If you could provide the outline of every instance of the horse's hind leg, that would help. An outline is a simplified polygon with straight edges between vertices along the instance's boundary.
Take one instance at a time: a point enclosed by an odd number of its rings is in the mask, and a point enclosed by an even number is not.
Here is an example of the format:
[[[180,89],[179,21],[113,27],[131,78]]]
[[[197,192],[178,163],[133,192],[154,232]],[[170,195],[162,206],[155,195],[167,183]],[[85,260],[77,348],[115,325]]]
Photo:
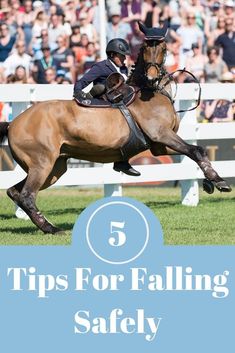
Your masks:
[[[46,188],[54,183],[66,170],[66,161],[62,161],[58,159],[51,171],[51,169],[49,165],[43,169],[44,168],[32,167],[30,168],[26,179],[20,183],[9,189],[7,193],[28,215],[36,226],[45,233],[51,233],[53,234],[61,231],[60,229],[54,226],[46,219],[38,209],[35,202],[38,191],[42,189]],[[22,190],[18,193],[21,185],[23,186]]]
[[[11,187],[7,190],[7,194],[17,205],[19,202],[20,193],[25,183],[27,178],[25,178],[25,179],[15,185]]]
[[[182,140],[179,136],[175,134],[172,130],[162,129],[156,141],[162,143],[168,147],[179,153],[187,156],[196,162],[203,172],[205,176],[209,181],[213,182],[218,190],[225,192],[230,192],[231,188],[226,182],[226,181],[221,178],[213,168],[208,158],[205,150],[200,146],[196,146],[188,144]]]

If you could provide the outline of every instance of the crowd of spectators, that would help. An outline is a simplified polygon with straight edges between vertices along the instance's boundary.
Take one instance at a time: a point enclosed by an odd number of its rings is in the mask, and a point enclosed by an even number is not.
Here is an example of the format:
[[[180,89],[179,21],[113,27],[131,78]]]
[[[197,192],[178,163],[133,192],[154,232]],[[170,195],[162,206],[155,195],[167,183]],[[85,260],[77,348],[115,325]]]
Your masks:
[[[0,0],[0,83],[53,83],[62,84],[73,83],[90,68],[93,63],[100,59],[99,44],[99,17],[98,0],[51,0],[41,1],[23,0]],[[121,37],[129,42],[132,54],[126,63],[130,66],[134,63],[143,40],[143,35],[138,29],[137,21],[141,20],[147,27],[161,26],[164,21],[168,22],[169,27],[167,38],[168,51],[165,64],[169,72],[185,67],[195,75],[200,82],[225,82],[223,75],[227,73],[228,82],[235,82],[235,2],[230,0],[111,0],[106,0],[107,34],[107,41],[117,37]],[[178,82],[189,82],[189,78],[184,75],[179,75]]]

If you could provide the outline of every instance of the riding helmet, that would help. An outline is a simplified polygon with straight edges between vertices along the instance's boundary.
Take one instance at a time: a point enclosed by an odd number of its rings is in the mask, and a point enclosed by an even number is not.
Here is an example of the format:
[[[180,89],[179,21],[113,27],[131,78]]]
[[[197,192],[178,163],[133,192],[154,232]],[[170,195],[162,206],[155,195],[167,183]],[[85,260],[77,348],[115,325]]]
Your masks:
[[[130,55],[130,51],[129,44],[124,39],[120,38],[117,38],[110,40],[107,45],[106,50],[107,55],[112,52],[121,54],[125,56],[128,55]]]

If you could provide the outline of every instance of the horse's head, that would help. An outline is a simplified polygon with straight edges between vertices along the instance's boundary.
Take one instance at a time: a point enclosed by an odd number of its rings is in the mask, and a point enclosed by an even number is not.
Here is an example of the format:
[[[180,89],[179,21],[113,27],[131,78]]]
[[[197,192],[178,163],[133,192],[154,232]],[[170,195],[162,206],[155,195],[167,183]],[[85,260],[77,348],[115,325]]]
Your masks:
[[[166,52],[166,47],[165,36],[167,31],[167,27],[166,23],[162,28],[148,28],[144,26],[140,21],[139,23],[139,27],[141,31],[145,34],[145,41],[143,47],[143,53],[144,67],[145,75],[150,82],[154,83],[161,77],[162,69],[165,60]]]
[[[165,41],[149,40],[144,43],[143,52],[143,56],[145,67],[145,75],[149,81],[156,82],[159,77],[161,76],[162,66],[164,62],[166,53],[166,45]]]

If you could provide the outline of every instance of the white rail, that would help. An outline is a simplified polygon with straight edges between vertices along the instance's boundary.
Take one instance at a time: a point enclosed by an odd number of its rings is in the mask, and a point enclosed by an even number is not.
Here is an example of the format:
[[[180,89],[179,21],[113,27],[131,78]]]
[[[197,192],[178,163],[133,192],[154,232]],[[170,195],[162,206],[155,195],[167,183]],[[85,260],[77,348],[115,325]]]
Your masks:
[[[182,203],[186,205],[195,206],[199,203],[198,183],[197,180],[203,177],[202,173],[196,164],[186,157],[183,157],[181,163],[140,166],[135,167],[142,173],[140,177],[130,177],[113,171],[111,165],[104,165],[104,167],[84,168],[70,168],[55,185],[104,185],[105,195],[121,195],[121,185],[128,183],[151,182],[165,180],[182,180]],[[1,101],[13,103],[13,116],[15,117],[29,105],[32,101],[41,101],[55,99],[72,99],[72,95],[73,87],[68,85],[0,85],[0,93]],[[195,110],[182,114],[182,120],[180,125],[179,134],[183,139],[195,144],[202,139],[231,139],[235,138],[235,123],[198,124],[196,120],[196,115]],[[235,96],[235,84],[202,84],[202,99],[233,99]],[[198,93],[198,86],[194,84],[182,84],[178,86],[176,100],[176,104],[182,108],[194,106]],[[0,189],[5,189],[21,180],[25,174],[18,166],[14,171],[4,171],[0,172]],[[235,160],[233,161],[227,161],[213,162],[213,166],[222,177],[235,177]]]

